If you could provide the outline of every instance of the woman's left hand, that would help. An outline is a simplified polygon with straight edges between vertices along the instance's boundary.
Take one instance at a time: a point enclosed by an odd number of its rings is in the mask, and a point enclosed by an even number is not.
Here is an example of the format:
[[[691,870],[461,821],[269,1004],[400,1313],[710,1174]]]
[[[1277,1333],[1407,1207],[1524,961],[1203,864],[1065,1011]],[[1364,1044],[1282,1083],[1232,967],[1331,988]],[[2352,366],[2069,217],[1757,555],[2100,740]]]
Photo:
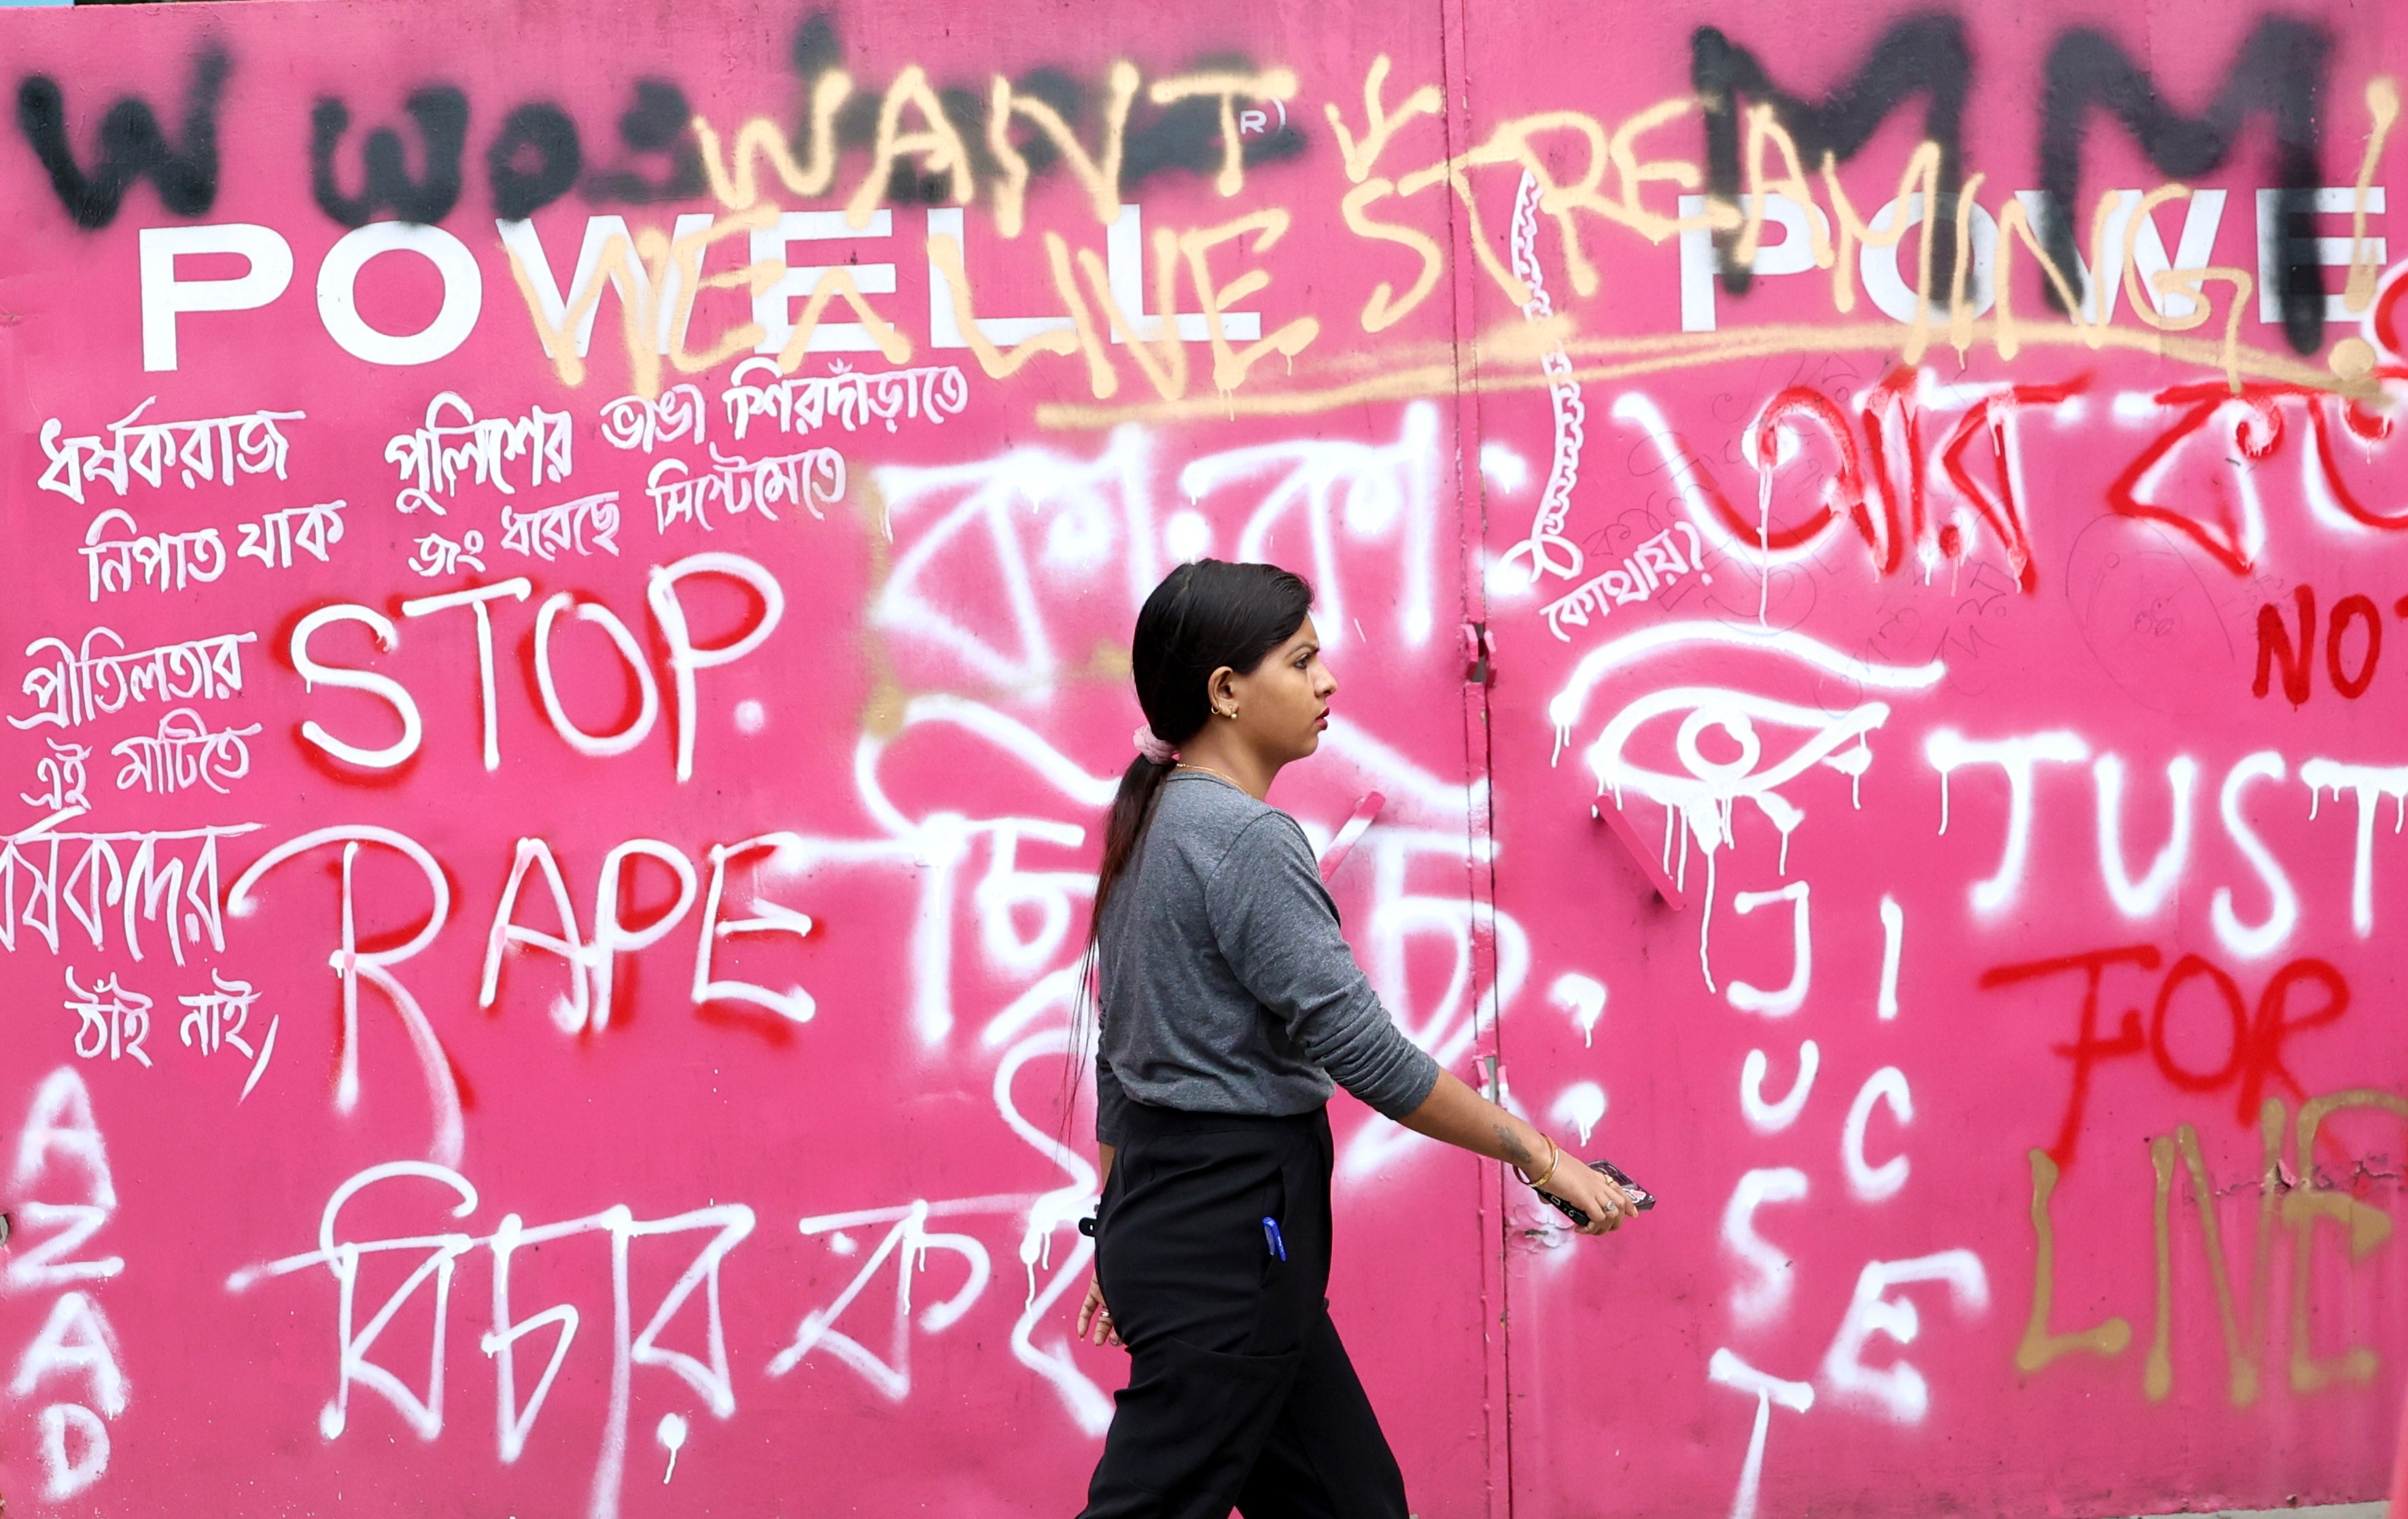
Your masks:
[[[1103,1297],[1099,1278],[1091,1274],[1090,1283],[1079,1314],[1074,1338],[1087,1339],[1096,1345],[1109,1344],[1117,1347],[1125,1345]]]

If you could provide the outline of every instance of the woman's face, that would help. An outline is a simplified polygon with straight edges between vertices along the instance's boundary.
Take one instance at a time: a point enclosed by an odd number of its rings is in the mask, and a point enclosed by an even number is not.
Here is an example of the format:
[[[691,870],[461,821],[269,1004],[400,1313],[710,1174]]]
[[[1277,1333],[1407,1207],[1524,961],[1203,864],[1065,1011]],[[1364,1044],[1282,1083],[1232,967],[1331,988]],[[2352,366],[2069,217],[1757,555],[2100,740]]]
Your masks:
[[[1211,694],[1216,709],[1236,711],[1235,719],[1216,718],[1214,722],[1227,724],[1249,748],[1275,766],[1308,756],[1316,751],[1339,682],[1321,659],[1321,642],[1309,616],[1295,633],[1248,674],[1225,673]]]

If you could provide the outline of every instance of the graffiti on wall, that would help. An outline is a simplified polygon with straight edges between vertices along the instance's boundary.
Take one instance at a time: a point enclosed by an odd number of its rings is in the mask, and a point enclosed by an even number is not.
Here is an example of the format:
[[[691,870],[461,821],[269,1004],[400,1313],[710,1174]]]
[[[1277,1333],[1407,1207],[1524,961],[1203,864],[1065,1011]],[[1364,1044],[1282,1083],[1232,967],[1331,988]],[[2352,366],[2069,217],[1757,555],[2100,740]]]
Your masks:
[[[1338,1099],[1336,1304],[1424,1511],[1578,1512],[1600,1470],[1634,1510],[1754,1514],[2051,1504],[2080,1513],[2372,1494],[2401,1383],[2400,976],[2386,955],[2408,788],[2395,690],[2408,582],[2392,424],[2408,382],[2407,285],[2386,243],[2400,72],[2380,18],[2250,10],[1993,20],[1952,9],[1674,8],[1576,36],[1527,7],[1339,49],[1262,8],[1022,36],[1016,11],[935,32],[887,13],[328,5],[40,19],[13,29],[5,386],[16,551],[0,750],[22,809],[0,836],[0,970],[12,989],[0,1299],[0,1494],[36,1512],[140,1512],[237,1489],[258,1513],[446,1499],[539,1512],[755,1512],[809,1481],[830,1502],[981,1512],[1075,1503],[1126,1363],[1068,1337],[1098,1180],[1071,1035],[1099,816],[1127,754],[1126,630],[1159,576],[1197,555],[1275,560],[1307,574],[1341,691],[1325,754],[1280,781],[1387,1006],[1443,1064],[1666,1197],[1642,1229],[1582,1242],[1494,1174]]]

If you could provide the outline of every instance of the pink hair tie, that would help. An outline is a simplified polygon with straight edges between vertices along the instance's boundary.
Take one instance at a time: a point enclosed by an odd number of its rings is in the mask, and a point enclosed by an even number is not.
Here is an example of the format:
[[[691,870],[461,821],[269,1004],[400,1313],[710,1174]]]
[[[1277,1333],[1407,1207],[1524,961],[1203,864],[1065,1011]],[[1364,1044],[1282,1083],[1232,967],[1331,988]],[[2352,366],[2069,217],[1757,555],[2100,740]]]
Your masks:
[[[1149,726],[1141,725],[1133,733],[1133,741],[1137,750],[1144,758],[1156,765],[1168,765],[1174,763],[1176,752],[1173,746],[1156,738]]]

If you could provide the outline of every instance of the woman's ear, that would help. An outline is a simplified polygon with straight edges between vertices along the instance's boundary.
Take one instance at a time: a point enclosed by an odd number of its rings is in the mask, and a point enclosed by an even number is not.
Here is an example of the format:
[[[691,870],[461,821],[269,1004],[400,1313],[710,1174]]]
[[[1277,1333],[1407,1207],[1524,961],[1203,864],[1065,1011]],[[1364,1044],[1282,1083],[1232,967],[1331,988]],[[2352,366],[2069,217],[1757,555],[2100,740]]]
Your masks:
[[[1207,687],[1208,703],[1214,717],[1235,717],[1238,700],[1235,685],[1236,672],[1231,666],[1223,666],[1215,668],[1208,679]]]

